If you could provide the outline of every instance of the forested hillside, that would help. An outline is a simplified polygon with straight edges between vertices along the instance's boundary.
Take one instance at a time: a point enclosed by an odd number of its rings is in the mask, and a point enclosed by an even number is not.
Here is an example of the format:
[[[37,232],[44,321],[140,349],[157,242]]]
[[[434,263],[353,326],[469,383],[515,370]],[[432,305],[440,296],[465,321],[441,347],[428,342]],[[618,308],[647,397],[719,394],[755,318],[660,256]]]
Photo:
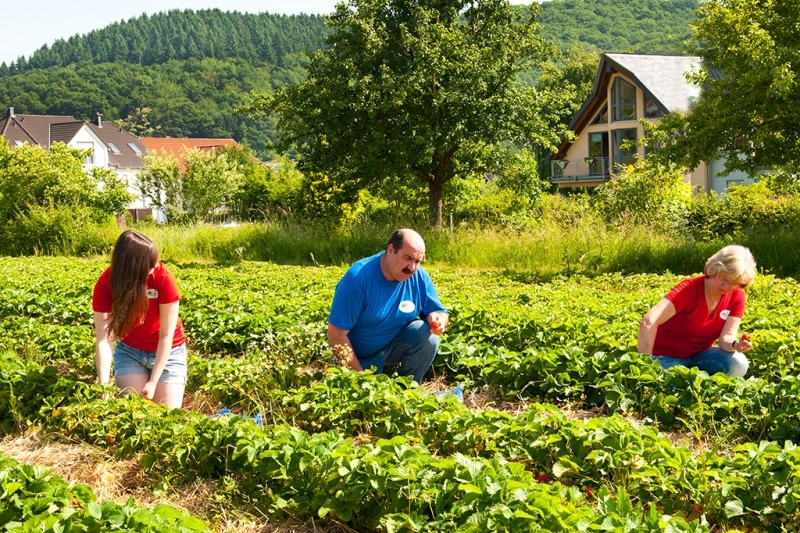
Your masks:
[[[21,58],[9,65],[0,64],[0,110],[12,105],[18,113],[71,115],[88,120],[101,112],[106,120],[118,122],[138,135],[208,137],[231,137],[250,146],[265,157],[264,143],[272,137],[273,126],[270,120],[253,121],[233,111],[249,100],[251,92],[266,93],[277,87],[304,79],[307,53],[322,47],[327,30],[322,17],[313,15],[246,14],[216,10],[185,10],[138,17],[40,48],[29,58]],[[542,26],[544,35],[568,52],[579,41],[608,52],[680,54],[685,50],[683,42],[690,37],[688,23],[700,1],[696,0],[553,0],[543,3]],[[535,83],[536,75],[521,78],[523,82]]]
[[[57,66],[65,66],[86,61],[95,63],[124,62],[147,66],[164,63],[168,61],[212,58],[219,59],[235,58],[257,63],[265,63],[282,68],[287,57],[315,49],[321,45],[326,30],[322,17],[314,15],[245,14],[214,9],[197,11],[177,10],[142,16],[113,24],[82,36],[75,35],[67,40],[57,40],[51,47],[43,46],[28,59],[22,58],[5,69],[0,66],[0,75],[4,75]]]
[[[541,19],[544,35],[565,50],[580,42],[589,44],[604,52],[676,55],[687,53],[685,42],[692,38],[689,23],[700,4],[700,0],[550,0],[542,4],[543,11]]]

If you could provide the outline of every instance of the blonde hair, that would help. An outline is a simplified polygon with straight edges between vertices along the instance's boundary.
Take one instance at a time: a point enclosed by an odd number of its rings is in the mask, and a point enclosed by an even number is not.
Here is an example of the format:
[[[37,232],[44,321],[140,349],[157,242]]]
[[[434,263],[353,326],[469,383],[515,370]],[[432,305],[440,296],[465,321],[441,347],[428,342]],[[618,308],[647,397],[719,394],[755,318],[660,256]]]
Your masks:
[[[748,248],[738,245],[727,245],[707,260],[705,265],[704,272],[707,277],[718,275],[733,284],[739,285],[743,288],[749,287],[753,283],[756,272],[756,265],[754,257]]]

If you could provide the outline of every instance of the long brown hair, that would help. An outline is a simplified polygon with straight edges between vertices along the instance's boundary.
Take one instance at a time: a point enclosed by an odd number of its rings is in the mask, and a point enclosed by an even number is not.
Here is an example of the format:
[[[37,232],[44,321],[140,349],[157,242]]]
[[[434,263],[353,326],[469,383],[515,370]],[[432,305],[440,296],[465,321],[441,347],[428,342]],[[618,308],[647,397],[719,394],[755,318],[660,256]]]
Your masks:
[[[110,278],[113,304],[108,325],[108,332],[113,334],[118,339],[125,335],[132,329],[142,323],[148,310],[149,302],[147,291],[147,279],[151,269],[155,267],[159,259],[157,247],[151,240],[142,234],[132,230],[127,230],[120,235],[115,244],[112,255]]]

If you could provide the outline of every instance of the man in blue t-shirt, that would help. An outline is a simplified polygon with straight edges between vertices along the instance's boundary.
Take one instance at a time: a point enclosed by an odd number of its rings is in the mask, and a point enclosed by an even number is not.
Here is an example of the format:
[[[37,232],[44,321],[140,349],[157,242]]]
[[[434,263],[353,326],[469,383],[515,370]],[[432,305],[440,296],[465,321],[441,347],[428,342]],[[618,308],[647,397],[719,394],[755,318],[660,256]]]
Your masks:
[[[420,265],[425,253],[425,243],[418,233],[409,229],[399,229],[392,234],[385,251],[358,261],[352,265],[337,285],[329,316],[328,339],[336,354],[345,353],[342,363],[357,371],[374,366],[379,374],[386,365],[400,364],[399,372],[400,376],[411,375],[419,384],[437,354],[440,336],[447,326],[449,318],[446,310],[441,303],[429,275]]]

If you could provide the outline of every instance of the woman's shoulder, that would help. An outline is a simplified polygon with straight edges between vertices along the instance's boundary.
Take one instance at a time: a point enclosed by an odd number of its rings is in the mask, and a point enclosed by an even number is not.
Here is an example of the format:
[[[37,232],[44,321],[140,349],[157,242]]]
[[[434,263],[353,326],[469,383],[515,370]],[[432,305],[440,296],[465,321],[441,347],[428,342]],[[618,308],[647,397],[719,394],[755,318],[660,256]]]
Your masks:
[[[667,294],[666,298],[673,301],[680,296],[689,297],[703,290],[703,283],[705,276],[699,276],[685,279],[680,282]]]
[[[175,276],[167,266],[160,261],[159,261],[154,268],[151,276],[156,282],[160,282],[166,280],[175,280]]]

